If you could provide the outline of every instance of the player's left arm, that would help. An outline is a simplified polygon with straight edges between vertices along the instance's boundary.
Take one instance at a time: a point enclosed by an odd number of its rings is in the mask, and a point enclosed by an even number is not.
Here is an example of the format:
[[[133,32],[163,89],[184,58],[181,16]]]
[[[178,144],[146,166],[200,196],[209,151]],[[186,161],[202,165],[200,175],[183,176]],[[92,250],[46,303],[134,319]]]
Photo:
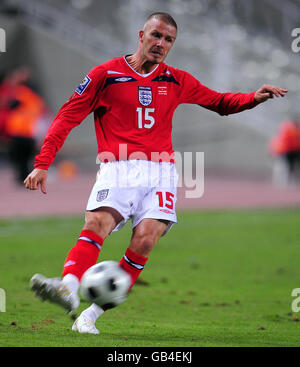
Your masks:
[[[245,110],[254,108],[259,104],[264,102],[274,97],[274,95],[277,97],[284,97],[288,90],[280,87],[268,84],[264,84],[257,90],[253,92],[249,93],[219,93],[208,89],[208,94],[213,102],[212,105],[212,109],[222,115],[226,115],[241,112]]]
[[[265,84],[257,90],[250,93],[243,93],[239,92],[233,93],[232,92],[226,93],[221,93],[207,87],[187,72],[182,72],[183,77],[182,82],[182,86],[179,97],[179,103],[195,103],[205,108],[216,112],[222,115],[227,115],[236,113],[253,108],[259,104],[271,98],[275,95],[277,97],[281,96],[282,98],[288,91],[286,89],[268,84]]]
[[[207,94],[208,92],[209,100],[213,103],[208,108],[213,110],[217,112],[221,115],[227,115],[236,113],[241,112],[245,110],[254,108],[259,104],[273,98],[274,96],[279,97],[284,97],[288,90],[280,87],[268,84],[264,84],[257,90],[253,92],[249,93],[221,93],[208,89]]]

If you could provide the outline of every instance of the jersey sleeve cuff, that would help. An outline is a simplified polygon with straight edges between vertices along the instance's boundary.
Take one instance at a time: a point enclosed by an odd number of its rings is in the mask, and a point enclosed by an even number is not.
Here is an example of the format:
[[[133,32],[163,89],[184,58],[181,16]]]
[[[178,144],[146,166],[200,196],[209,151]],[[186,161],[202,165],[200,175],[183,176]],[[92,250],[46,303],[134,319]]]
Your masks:
[[[34,168],[46,170],[48,170],[49,166],[47,164],[35,163],[34,166]]]
[[[252,91],[254,92],[250,93],[251,99],[251,103],[252,101],[253,106],[256,106],[261,103],[257,101],[256,101],[254,97],[256,92],[257,91]]]

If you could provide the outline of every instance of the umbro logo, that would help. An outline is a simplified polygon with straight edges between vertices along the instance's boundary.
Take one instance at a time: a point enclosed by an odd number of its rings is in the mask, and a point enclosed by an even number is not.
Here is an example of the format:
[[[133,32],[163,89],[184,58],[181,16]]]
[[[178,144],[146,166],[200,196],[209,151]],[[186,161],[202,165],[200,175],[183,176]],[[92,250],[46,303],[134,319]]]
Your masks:
[[[65,267],[66,267],[76,264],[76,262],[72,260],[70,260],[66,262],[64,266]]]
[[[138,80],[134,78],[129,76],[118,77],[112,76],[114,77],[108,77],[106,80],[105,84],[103,88],[104,89],[109,86],[114,84],[118,84],[128,82],[133,82]]]
[[[134,78],[128,77],[119,77],[121,78],[116,78],[115,81],[120,82],[126,82],[133,79]]]

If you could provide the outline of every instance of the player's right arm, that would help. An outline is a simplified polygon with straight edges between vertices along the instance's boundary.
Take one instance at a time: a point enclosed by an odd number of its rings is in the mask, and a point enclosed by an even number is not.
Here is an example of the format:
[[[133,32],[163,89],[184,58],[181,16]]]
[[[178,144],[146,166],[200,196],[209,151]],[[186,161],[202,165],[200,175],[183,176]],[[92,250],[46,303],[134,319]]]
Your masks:
[[[69,99],[61,108],[52,123],[47,133],[41,148],[41,152],[35,158],[34,166],[35,168],[27,177],[24,182],[25,188],[32,190],[36,190],[39,186],[42,192],[46,193],[47,170],[55,158],[57,153],[61,148],[71,130],[82,122],[88,114],[95,109],[99,98],[99,91],[104,80],[105,70],[99,66],[92,69],[85,78]]]

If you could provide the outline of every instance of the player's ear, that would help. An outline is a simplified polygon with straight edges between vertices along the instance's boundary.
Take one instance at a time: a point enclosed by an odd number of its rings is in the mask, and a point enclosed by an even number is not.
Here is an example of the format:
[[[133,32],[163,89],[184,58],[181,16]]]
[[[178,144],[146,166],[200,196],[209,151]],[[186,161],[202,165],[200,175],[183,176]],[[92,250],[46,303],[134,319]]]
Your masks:
[[[139,41],[142,42],[143,42],[144,32],[144,30],[140,30],[139,33]]]

